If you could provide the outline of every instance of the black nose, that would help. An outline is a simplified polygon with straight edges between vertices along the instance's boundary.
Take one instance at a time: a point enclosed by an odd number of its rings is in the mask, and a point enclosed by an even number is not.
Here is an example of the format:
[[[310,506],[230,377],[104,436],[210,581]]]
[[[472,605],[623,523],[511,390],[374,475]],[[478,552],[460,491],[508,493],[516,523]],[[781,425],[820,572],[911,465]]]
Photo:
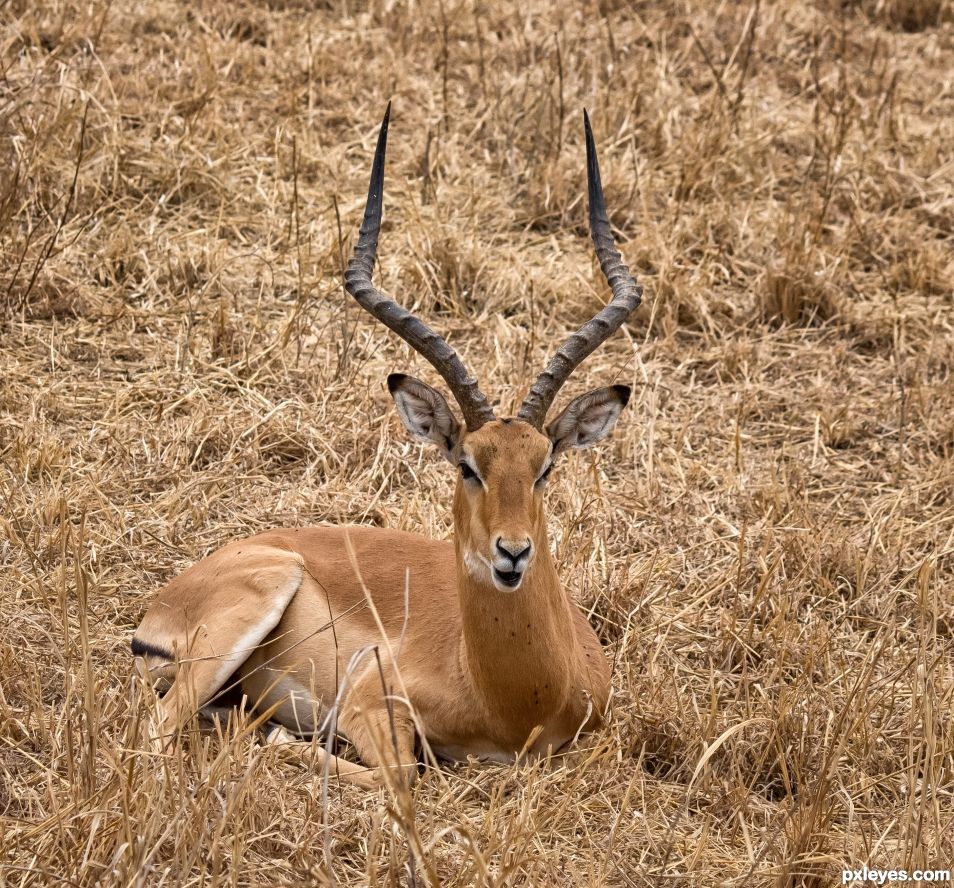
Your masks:
[[[496,550],[503,556],[510,559],[515,563],[530,552],[532,543],[528,540],[520,541],[514,541],[498,539],[496,543]]]

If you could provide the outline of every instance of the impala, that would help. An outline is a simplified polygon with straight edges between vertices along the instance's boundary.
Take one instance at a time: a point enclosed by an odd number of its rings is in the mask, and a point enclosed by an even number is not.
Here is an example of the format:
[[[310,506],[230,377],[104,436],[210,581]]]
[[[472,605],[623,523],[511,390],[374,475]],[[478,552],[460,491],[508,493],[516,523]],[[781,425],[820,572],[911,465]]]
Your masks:
[[[410,375],[391,374],[386,381],[402,423],[414,437],[432,443],[457,472],[453,503],[454,541],[437,541],[412,533],[357,525],[271,530],[224,546],[167,583],[146,613],[131,643],[138,668],[164,690],[153,738],[163,745],[195,713],[230,686],[238,686],[257,711],[268,715],[285,738],[334,731],[348,738],[366,768],[315,748],[313,754],[345,779],[369,786],[390,771],[416,776],[416,739],[425,740],[439,758],[458,760],[469,756],[502,761],[562,748],[601,722],[610,689],[610,670],[595,632],[561,584],[548,543],[544,493],[554,461],[567,449],[588,447],[611,432],[631,390],[622,384],[599,388],[574,399],[549,423],[544,422],[555,395],[581,361],[618,329],[639,304],[642,292],[616,250],[605,208],[593,135],[584,111],[590,228],[600,265],[612,289],[612,300],[560,347],[530,389],[515,418],[498,418],[453,349],[434,331],[372,285],[381,220],[389,105],[378,138],[364,217],[345,285],[359,304],[426,358],[444,379],[459,406],[462,422],[440,392]]]

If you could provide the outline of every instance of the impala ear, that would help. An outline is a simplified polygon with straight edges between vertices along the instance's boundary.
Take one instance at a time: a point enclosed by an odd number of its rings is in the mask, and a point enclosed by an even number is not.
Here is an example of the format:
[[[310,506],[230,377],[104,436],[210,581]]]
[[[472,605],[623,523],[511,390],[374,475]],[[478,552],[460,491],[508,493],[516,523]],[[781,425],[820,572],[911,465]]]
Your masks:
[[[460,439],[461,426],[442,394],[432,387],[413,377],[403,374],[390,374],[387,379],[388,388],[394,400],[399,415],[405,427],[415,438],[436,444],[445,459],[455,465],[453,453]]]
[[[554,456],[567,449],[584,449],[610,434],[615,426],[621,411],[628,401],[631,391],[628,386],[616,385],[595,390],[575,398],[545,429],[552,442]]]

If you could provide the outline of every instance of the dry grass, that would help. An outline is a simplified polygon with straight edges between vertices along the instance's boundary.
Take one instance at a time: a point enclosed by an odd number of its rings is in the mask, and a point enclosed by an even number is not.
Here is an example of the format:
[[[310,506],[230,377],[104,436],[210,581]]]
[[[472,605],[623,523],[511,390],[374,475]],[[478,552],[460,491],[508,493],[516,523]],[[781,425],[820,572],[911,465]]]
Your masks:
[[[938,0],[737,4],[481,2],[223,2],[10,0],[0,7],[0,510],[0,885],[207,885],[830,885],[844,867],[954,867],[954,108],[952,7]],[[389,370],[431,371],[344,298],[339,274],[358,225],[376,124],[389,96],[395,99],[380,282],[447,333],[507,411],[556,342],[605,298],[585,236],[580,106],[589,106],[600,143],[608,201],[625,254],[647,288],[647,306],[575,376],[566,395],[613,380],[634,382],[637,392],[615,438],[596,455],[568,458],[550,490],[552,528],[567,582],[603,637],[615,666],[611,723],[560,763],[449,768],[427,774],[411,795],[334,788],[324,810],[315,779],[233,724],[226,736],[198,735],[168,761],[138,753],[143,705],[129,676],[131,632],[158,585],[226,540],[271,526],[354,520],[447,535],[449,475],[438,459],[405,439],[382,384]]]

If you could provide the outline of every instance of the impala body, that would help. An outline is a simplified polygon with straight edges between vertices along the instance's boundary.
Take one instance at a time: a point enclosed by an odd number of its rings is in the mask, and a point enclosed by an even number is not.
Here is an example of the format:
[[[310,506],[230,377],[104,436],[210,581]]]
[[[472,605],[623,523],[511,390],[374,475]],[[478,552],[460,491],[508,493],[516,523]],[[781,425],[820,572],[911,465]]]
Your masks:
[[[601,265],[613,289],[613,300],[561,347],[532,387],[516,417],[498,419],[455,353],[440,336],[373,286],[371,279],[380,227],[389,107],[378,140],[364,221],[346,279],[347,289],[361,305],[425,356],[447,382],[462,412],[463,424],[439,391],[410,376],[392,373],[387,382],[402,422],[415,437],[432,443],[458,472],[453,502],[454,541],[436,541],[416,534],[359,526],[275,530],[228,544],[179,575],[160,592],[133,637],[132,648],[142,670],[165,689],[154,736],[161,744],[225,688],[237,684],[255,707],[298,737],[333,730],[349,738],[367,768],[333,757],[336,773],[348,780],[371,785],[392,766],[412,777],[416,772],[416,740],[422,737],[439,757],[511,760],[520,753],[559,749],[599,723],[609,697],[610,669],[593,629],[561,585],[548,545],[544,493],[553,462],[566,449],[586,447],[610,433],[630,393],[626,386],[609,386],[576,398],[548,425],[543,421],[557,391],[578,363],[622,324],[642,295],[615,249],[605,211],[592,132],[585,118],[591,230]]]

